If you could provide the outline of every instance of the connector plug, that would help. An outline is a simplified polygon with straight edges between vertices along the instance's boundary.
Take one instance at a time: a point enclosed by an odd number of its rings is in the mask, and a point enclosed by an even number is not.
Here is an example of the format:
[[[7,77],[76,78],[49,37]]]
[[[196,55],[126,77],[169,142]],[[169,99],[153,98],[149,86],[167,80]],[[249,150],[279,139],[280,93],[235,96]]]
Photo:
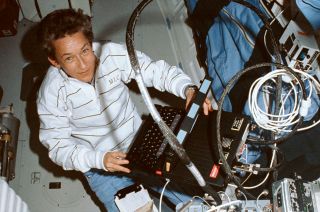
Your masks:
[[[302,117],[306,117],[308,113],[308,111],[311,105],[311,98],[307,98],[307,100],[302,99],[301,101],[300,110],[299,108],[299,113]]]

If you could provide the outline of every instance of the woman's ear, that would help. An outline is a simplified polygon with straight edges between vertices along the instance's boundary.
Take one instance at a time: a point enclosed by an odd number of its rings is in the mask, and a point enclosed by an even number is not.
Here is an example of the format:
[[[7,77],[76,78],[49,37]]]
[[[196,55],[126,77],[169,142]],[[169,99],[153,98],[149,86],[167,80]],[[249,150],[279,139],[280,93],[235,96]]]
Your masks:
[[[48,59],[51,64],[57,68],[60,68],[60,66],[58,62],[54,59],[53,59],[50,57],[48,57]]]

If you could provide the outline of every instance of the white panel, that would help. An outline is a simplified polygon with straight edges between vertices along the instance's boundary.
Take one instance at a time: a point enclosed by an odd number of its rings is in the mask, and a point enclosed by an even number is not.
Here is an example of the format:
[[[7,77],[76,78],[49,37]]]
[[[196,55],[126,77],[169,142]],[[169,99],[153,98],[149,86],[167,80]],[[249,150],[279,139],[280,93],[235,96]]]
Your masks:
[[[28,205],[31,211],[40,212],[46,211],[53,212],[62,212],[85,211],[96,212],[100,211],[84,188],[86,184],[85,180],[80,172],[68,172],[53,164],[47,156],[47,150],[42,146],[38,140],[31,140],[29,141],[20,141],[19,144],[20,145],[18,154],[19,154],[20,163],[16,165],[16,170],[19,170],[19,179],[17,179],[19,184],[16,190]],[[34,154],[35,152],[40,153],[40,158],[39,155]],[[84,179],[84,184],[80,181]],[[39,164],[39,158],[40,161],[41,165]],[[32,145],[32,151],[30,148]]]
[[[167,1],[157,0],[157,2],[165,19],[170,22],[170,28],[169,33],[171,40],[171,44],[178,59],[181,63],[184,70],[189,76],[191,76],[194,81],[197,85],[200,85],[200,80],[202,80],[206,72],[200,67],[196,57],[197,54],[191,28],[187,25],[186,25],[185,21],[187,17],[187,11],[183,0],[176,0],[174,6],[171,1]]]
[[[21,8],[19,11],[19,16],[18,21],[20,21],[24,18],[23,15]]]
[[[40,12],[42,17],[44,17],[51,12],[58,9],[69,8],[69,5],[68,0],[49,0],[51,1],[45,0],[37,0],[39,6]]]
[[[170,24],[169,35],[174,54],[177,59],[181,63],[182,67],[186,73],[190,76],[197,85],[200,85],[200,80],[204,79],[205,73],[205,69],[201,68],[198,62],[196,49],[193,37],[192,30],[185,22],[187,15],[187,8],[186,8],[183,0],[175,0],[169,1],[157,0],[160,9],[164,19]],[[217,109],[217,104],[210,91],[208,97],[212,100],[212,104],[213,108]]]
[[[28,212],[29,210],[27,204],[17,195],[13,189],[11,189],[7,183],[7,182],[0,178],[0,212]]]
[[[36,21],[40,20],[40,18],[37,12],[35,4],[35,0],[20,0],[18,1],[21,7],[22,12],[24,17],[25,18],[32,21]]]

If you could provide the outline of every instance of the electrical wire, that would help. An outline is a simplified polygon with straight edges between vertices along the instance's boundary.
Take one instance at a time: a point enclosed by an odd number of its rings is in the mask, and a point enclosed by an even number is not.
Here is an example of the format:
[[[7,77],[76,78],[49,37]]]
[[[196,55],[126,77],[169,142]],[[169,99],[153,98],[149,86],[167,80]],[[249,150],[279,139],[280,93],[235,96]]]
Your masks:
[[[268,195],[269,192],[265,190],[261,192],[258,196],[256,200],[256,206],[259,210],[263,211],[259,204],[258,203],[258,202],[260,198],[260,197],[264,195],[264,196]]]
[[[246,197],[245,193],[243,193],[240,189],[239,192],[245,199],[245,203],[244,208],[247,204],[247,200],[248,202],[247,195]]]
[[[277,147],[276,148],[276,144],[272,145],[274,146],[271,146],[273,152],[269,168],[257,168],[253,169],[256,171],[263,172],[268,172],[263,180],[259,183],[253,186],[244,186],[244,184],[252,175],[252,171],[249,175],[241,184],[244,188],[245,189],[249,190],[251,189],[255,189],[263,185],[267,180],[269,176],[271,171],[273,171],[278,168],[281,164],[281,163],[276,164],[278,165],[273,166],[274,160],[275,160],[276,152],[279,151],[277,152],[281,153]],[[283,155],[281,156],[283,157]],[[281,159],[283,160],[285,159]]]
[[[211,205],[203,198],[199,196],[193,196],[192,200],[193,199],[197,198],[203,201],[207,206],[211,207]]]
[[[243,201],[237,200],[230,202],[223,204],[222,204],[218,206],[212,206],[211,209],[210,209],[206,212],[212,212],[217,210],[221,208],[223,208],[228,206],[237,205],[235,204],[239,204]]]
[[[270,51],[267,45],[266,40],[267,32],[269,31],[265,30],[263,38],[265,48],[267,52],[272,59],[275,59],[271,52]],[[273,18],[270,22],[270,27],[278,17],[288,8],[290,7],[287,7],[285,8]]]
[[[277,40],[276,40],[274,35],[269,21],[268,22],[268,17],[257,8],[248,2],[243,0],[231,0],[233,1],[243,5],[254,11],[259,17],[262,21],[263,21],[264,25],[269,32],[270,34],[270,38],[274,53],[275,53],[275,62],[277,63],[281,63],[281,58],[280,49]],[[278,106],[280,99],[279,94],[282,88],[281,80],[280,76],[277,80],[276,88],[276,92],[277,94],[275,100],[275,110],[277,114],[279,109]],[[271,136],[272,140],[275,137],[273,133],[272,132]]]
[[[268,81],[271,80],[275,82],[275,78],[280,77],[278,76],[284,77],[288,77],[288,72],[282,69],[278,69],[271,72],[262,77],[258,78],[251,86],[249,92],[248,99],[248,103],[249,109],[253,118],[258,125],[262,128],[268,130],[278,133],[285,132],[289,132],[288,129],[290,129],[292,125],[296,124],[299,120],[299,115],[300,117],[299,110],[300,108],[298,100],[298,96],[299,92],[297,90],[295,85],[291,79],[289,83],[291,85],[291,89],[288,93],[284,99],[281,99],[281,106],[279,112],[284,114],[275,114],[269,113],[261,108],[258,103],[260,94],[261,87]],[[284,106],[286,105],[286,100],[289,100],[289,94],[293,93],[294,97],[294,107],[290,113],[285,114]]]
[[[297,74],[290,68],[281,64],[277,63],[261,63],[256,65],[246,68],[237,73],[228,83],[222,94],[218,103],[218,109],[216,119],[216,126],[217,144],[219,156],[223,166],[222,167],[225,172],[231,181],[233,181],[238,187],[241,190],[248,196],[252,199],[255,199],[253,195],[248,192],[241,184],[235,176],[225,158],[223,151],[220,131],[221,125],[222,106],[225,98],[228,93],[233,86],[240,77],[248,72],[264,67],[273,67],[282,68],[286,70],[291,73],[297,78],[297,82],[302,86],[302,95],[305,100],[307,97],[305,87],[304,88],[303,83]],[[293,130],[289,133],[283,136],[273,140],[269,140],[249,141],[254,144],[267,145],[281,142],[293,135],[301,124],[303,120],[303,117],[300,117],[298,122],[295,126]]]
[[[270,35],[271,42],[274,49],[275,55],[276,55],[275,60],[276,63],[280,63],[281,61],[280,49],[278,44],[273,33],[270,23],[268,20],[268,17],[257,8],[253,5],[248,2],[247,2],[243,0],[232,0],[232,1],[242,5],[249,8],[250,9],[256,13],[263,22],[267,30],[269,31]]]
[[[309,89],[309,93],[307,97],[307,101],[311,101],[304,106],[304,102],[299,97],[299,93],[301,96],[301,86],[299,83],[297,88],[294,82],[295,78],[293,78],[286,70],[282,69],[278,69],[271,72],[264,76],[259,78],[254,82],[250,88],[248,98],[248,103],[249,109],[254,120],[261,128],[279,133],[283,132],[286,133],[291,131],[291,127],[299,121],[298,117],[302,110],[307,116],[308,112],[308,108],[303,108],[311,106],[312,101],[311,96],[316,90],[319,94],[320,88],[320,84],[314,77],[307,73],[296,69],[292,70],[299,74],[301,79],[305,82],[307,82],[307,88]],[[261,108],[258,103],[259,99],[259,95],[262,89],[266,82],[270,81],[275,82],[275,78],[279,76],[282,76],[282,80],[286,79],[291,87],[281,100],[281,106],[278,115],[273,114],[269,113]],[[320,118],[318,121],[308,126],[298,129],[298,131],[309,129],[317,125],[320,121]],[[289,101],[289,105],[292,107],[290,111],[286,113],[286,102]],[[293,103],[292,98],[288,98],[293,95]]]
[[[248,2],[243,0],[234,0],[232,1],[237,2],[249,8],[255,12],[260,18],[264,23],[264,25],[269,32],[270,34],[270,38],[273,48],[273,50],[275,54],[275,62],[277,63],[281,63],[281,58],[280,49],[277,41],[276,40],[274,35],[269,21],[268,22],[268,17],[257,8]],[[281,78],[279,77],[278,76],[276,87],[275,109],[275,111],[277,114],[279,109],[278,106],[280,101],[280,97],[279,93],[281,92],[282,88]],[[271,139],[274,139],[275,137],[274,133],[271,133]]]
[[[140,2],[131,15],[127,25],[126,36],[126,41],[127,49],[131,66],[135,73],[135,78],[144,101],[152,117],[160,129],[163,135],[168,142],[172,149],[173,149],[180,159],[180,160],[192,174],[202,189],[214,198],[217,204],[221,204],[221,200],[217,192],[212,189],[206,182],[200,172],[197,168],[192,162],[186,153],[183,147],[179,142],[177,138],[170,128],[166,124],[162,119],[160,115],[152,102],[151,98],[143,81],[141,74],[139,63],[137,59],[133,44],[134,42],[134,33],[135,25],[142,11],[152,0],[144,0]]]
[[[270,174],[270,172],[268,172],[263,180],[259,183],[253,186],[248,186],[244,187],[244,188],[249,190],[257,188],[264,184],[267,180]],[[275,148],[272,153],[272,157],[270,163],[270,168],[272,167],[276,156],[276,148]],[[272,145],[275,147],[276,147],[276,144]]]
[[[231,88],[234,84],[233,80],[235,80],[239,79],[241,75],[250,70],[258,68],[259,66],[261,67],[265,66],[260,64],[261,65],[252,66],[246,69],[245,69],[234,76],[229,82],[224,90],[224,92],[220,98],[218,106],[217,123],[217,135],[219,158],[221,159],[223,166],[224,171],[225,171],[228,176],[239,188],[245,192],[247,192],[242,186],[238,180],[238,179],[234,177],[234,175],[231,170],[231,169],[224,156],[222,148],[220,130],[220,125],[222,106],[225,97]],[[233,0],[233,1],[243,5],[251,9],[256,12],[256,13],[261,19],[264,23],[266,27],[270,32],[271,43],[272,43],[276,57],[276,60],[277,64],[280,64],[281,60],[280,50],[272,31],[270,24],[267,19],[266,16],[255,7],[249,3],[242,0]],[[281,81],[282,80],[278,79],[277,88],[278,91],[281,90]],[[276,110],[278,110],[277,106],[279,101],[279,97],[277,97],[276,100]],[[301,124],[302,120],[300,119],[296,126],[298,126]],[[249,193],[246,193],[252,198],[254,196]],[[271,141],[264,141],[267,142],[276,142],[273,140]],[[289,133],[289,135],[293,135],[291,134]]]
[[[166,178],[166,182],[163,188],[160,196],[159,205],[159,212],[161,212],[162,208],[162,201],[165,189],[168,184],[169,184],[170,181],[171,180]]]
[[[176,212],[183,212],[187,211],[187,209],[191,206],[194,201],[195,198],[197,198],[201,200],[203,202],[210,208],[211,206],[205,199],[199,196],[193,196],[192,199],[191,199],[188,201],[183,203],[180,207],[180,204],[178,210],[176,207]]]
[[[250,186],[244,187],[244,188],[249,190],[257,188],[264,184],[267,180],[270,174],[270,172],[268,172],[264,179],[259,183],[253,186],[248,187]]]
[[[303,71],[296,69],[294,69],[294,70],[302,75],[307,79],[305,80],[309,80],[310,90],[311,90],[309,96],[310,98],[311,96],[312,89],[314,85],[314,87],[318,95],[320,92],[320,84],[318,80],[316,79],[311,75]],[[320,123],[320,118],[312,124],[308,126],[303,127],[298,129],[298,131],[302,131],[307,130],[313,127],[314,127]]]
[[[229,194],[228,196],[225,192],[221,191],[218,191],[219,195],[221,193],[225,196],[227,197],[228,202],[231,202],[231,200],[229,196]]]
[[[232,1],[243,5],[249,8],[255,12],[260,18],[264,23],[267,29],[270,30],[271,43],[272,43],[276,57],[276,61],[279,65],[281,61],[281,59],[280,50],[272,31],[270,24],[265,15],[261,12],[255,7],[249,3],[245,1],[241,0],[234,0]],[[217,125],[218,148],[219,156],[222,161],[224,171],[226,172],[230,179],[236,183],[239,187],[239,188],[244,190],[244,192],[246,192],[238,180],[234,176],[229,165],[227,163],[223,153],[221,141],[220,128],[220,124],[222,105],[222,104],[218,105]],[[278,105],[279,99],[277,96],[276,101],[276,110],[278,110]],[[281,90],[281,83],[277,83],[277,90]],[[220,97],[222,98],[221,102],[223,103],[225,96]],[[302,120],[300,119],[297,125],[301,124]],[[226,91],[228,87],[228,85],[232,84],[233,83],[228,83],[227,88],[224,90]],[[251,69],[255,69],[259,66],[255,66]],[[254,197],[250,194],[247,194],[251,197]],[[280,78],[277,82],[281,82]],[[251,70],[249,67],[247,70]],[[236,74],[236,79],[238,79]],[[275,141],[271,141],[269,142],[273,142]]]
[[[250,178],[253,174],[251,171],[250,173],[244,181],[242,181],[241,185],[244,185]]]

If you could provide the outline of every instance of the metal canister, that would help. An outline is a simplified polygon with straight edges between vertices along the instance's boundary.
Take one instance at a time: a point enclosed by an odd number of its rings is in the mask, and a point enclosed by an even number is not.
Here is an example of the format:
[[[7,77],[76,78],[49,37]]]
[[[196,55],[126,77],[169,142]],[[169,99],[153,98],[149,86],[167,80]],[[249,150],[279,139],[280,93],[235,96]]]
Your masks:
[[[8,129],[10,134],[10,141],[7,142],[7,156],[6,154],[8,165],[7,163],[8,172],[9,170],[8,177],[8,181],[14,179],[15,177],[15,170],[16,156],[18,139],[20,123],[19,119],[16,118],[12,112],[0,112],[0,123]]]

